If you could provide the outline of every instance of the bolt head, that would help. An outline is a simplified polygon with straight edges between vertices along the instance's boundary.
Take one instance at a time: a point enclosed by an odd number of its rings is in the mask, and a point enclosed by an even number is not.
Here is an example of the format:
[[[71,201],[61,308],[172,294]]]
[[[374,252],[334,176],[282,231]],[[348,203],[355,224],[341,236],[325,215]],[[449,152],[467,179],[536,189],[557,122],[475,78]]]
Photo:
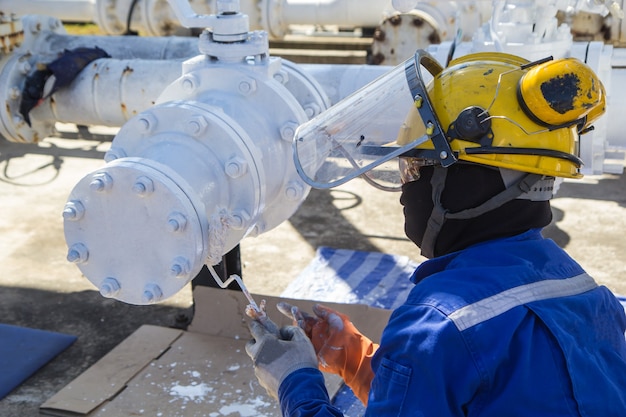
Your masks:
[[[116,296],[120,292],[121,288],[120,283],[114,278],[108,277],[105,278],[100,286],[99,291],[102,296],[108,298],[112,298]]]
[[[122,149],[118,147],[111,147],[105,154],[104,159],[107,163],[117,159],[123,158],[127,156],[125,151]]]
[[[275,73],[273,76],[274,79],[282,84],[286,84],[288,81],[288,75],[286,72],[282,71]]]
[[[196,89],[198,85],[198,81],[195,75],[191,74],[186,74],[182,80],[182,89],[187,93],[193,93]]]
[[[183,232],[185,229],[187,224],[187,220],[186,216],[179,212],[175,212],[170,214],[168,218],[167,225],[168,230],[173,233],[178,232]]]
[[[105,186],[104,181],[103,183],[102,179],[96,178],[90,183],[90,189],[93,191],[100,192],[104,190]]]
[[[292,122],[287,122],[280,130],[281,138],[286,141],[291,142],[293,139],[296,130],[298,125],[297,124]]]
[[[92,191],[99,192],[103,192],[108,191],[112,188],[113,181],[110,175],[104,172],[102,172],[94,175],[92,180],[89,186]]]
[[[248,223],[250,219],[250,215],[244,210],[240,210],[235,212],[230,215],[228,224],[232,229],[237,230],[242,230]]]
[[[148,196],[150,194],[154,192],[154,185],[153,181],[149,178],[145,176],[141,176],[137,178],[137,179],[132,189],[136,194],[142,197]]]
[[[251,94],[255,92],[257,88],[255,79],[250,78],[248,79],[241,80],[238,87],[239,92],[243,95],[246,96]]]
[[[140,115],[137,120],[138,127],[141,132],[145,134],[151,133],[156,129],[158,122],[157,118],[150,112],[147,112]]]
[[[203,134],[206,130],[209,124],[207,120],[204,116],[200,115],[196,115],[190,119],[185,127],[185,132],[191,136],[198,137]]]
[[[64,219],[70,221],[77,221],[82,219],[84,215],[85,209],[82,203],[76,200],[68,201],[65,206],[62,214]]]
[[[146,304],[155,303],[161,300],[163,294],[161,288],[156,284],[148,284],[144,287],[144,291],[142,297],[142,301]]]
[[[315,103],[310,103],[304,107],[305,112],[308,118],[310,119],[317,115],[321,112],[320,106]]]
[[[304,187],[299,183],[295,181],[291,181],[293,182],[288,183],[285,189],[285,194],[286,198],[292,201],[296,201],[300,199],[303,195],[304,191]]]
[[[225,167],[225,172],[229,177],[234,179],[243,176],[247,171],[247,162],[241,158],[235,157],[226,162]]]
[[[87,262],[89,257],[89,253],[87,247],[81,243],[78,243],[71,246],[68,251],[67,256],[67,261],[78,264]]]
[[[265,232],[266,228],[266,224],[262,221],[258,221],[254,226],[250,233],[250,236],[253,237],[259,236],[261,234]]]
[[[171,275],[177,278],[183,278],[189,275],[190,269],[189,261],[185,258],[181,257],[177,257],[172,265],[170,269]]]

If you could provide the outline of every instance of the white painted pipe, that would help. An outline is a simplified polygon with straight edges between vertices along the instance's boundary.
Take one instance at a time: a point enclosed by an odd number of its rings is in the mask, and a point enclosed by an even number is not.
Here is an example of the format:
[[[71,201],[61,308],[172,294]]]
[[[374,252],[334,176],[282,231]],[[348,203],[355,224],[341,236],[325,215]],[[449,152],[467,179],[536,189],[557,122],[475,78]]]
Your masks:
[[[160,37],[116,36],[77,36],[55,33],[45,33],[33,40],[29,45],[29,49],[34,50],[43,55],[47,53],[54,56],[65,49],[74,49],[80,47],[98,47],[104,50],[112,57],[122,59],[174,60],[185,59],[199,54],[197,38],[180,36]]]
[[[624,114],[624,109],[626,109],[626,95],[618,93],[626,84],[626,49],[622,48],[614,48],[611,60],[611,83],[608,87],[613,94],[609,93],[606,118],[607,120],[607,137],[610,144],[622,150],[626,150],[626,135],[624,135],[624,124],[623,120]]]
[[[282,19],[290,24],[313,25],[336,25],[357,26],[374,27],[380,23],[383,10],[391,10],[390,2],[378,0],[280,0],[271,1],[268,3],[282,3],[276,6],[282,9]]]
[[[71,89],[63,89],[54,94],[51,100],[46,100],[31,112],[31,118],[38,121],[71,123],[82,125],[97,125],[115,127],[120,127],[135,115],[152,107],[156,99],[167,86],[180,76],[182,65],[181,61],[155,60],[129,60],[101,59],[86,67],[73,82]],[[298,68],[317,81],[329,99],[330,105],[334,104],[386,72],[390,68],[382,66],[352,65],[321,65],[309,64]]]
[[[31,118],[38,120],[51,120],[82,125],[96,125],[120,127],[132,117],[154,105],[156,99],[166,87],[181,74],[182,63],[178,61],[164,60],[157,61],[145,60],[130,60],[100,59],[84,69],[74,81],[71,88],[58,90],[51,99],[45,101],[31,112]]]
[[[96,0],[0,0],[0,10],[5,14],[14,14],[18,16],[22,16],[32,14],[43,14],[60,19],[65,22],[92,22],[95,15],[95,10]]]

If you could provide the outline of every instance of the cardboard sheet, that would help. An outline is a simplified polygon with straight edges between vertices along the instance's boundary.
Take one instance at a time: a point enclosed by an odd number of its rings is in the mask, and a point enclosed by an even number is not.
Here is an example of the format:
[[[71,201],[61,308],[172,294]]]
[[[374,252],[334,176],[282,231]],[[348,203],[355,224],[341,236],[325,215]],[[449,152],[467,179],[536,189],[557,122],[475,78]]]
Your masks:
[[[153,326],[143,326],[41,406],[41,414],[56,416],[120,417],[133,416],[168,417],[221,416],[280,416],[280,409],[276,400],[272,399],[258,383],[249,358],[245,352],[245,346],[250,336],[244,311],[247,301],[241,292],[203,287],[194,289],[195,316],[187,331]],[[371,335],[379,336],[391,312],[363,305],[323,303],[349,315],[358,327]],[[275,305],[278,300],[289,301],[310,312],[314,301],[288,299],[254,295],[257,302],[266,298],[270,317],[279,324],[289,324],[289,320],[276,311]],[[342,381],[334,375],[325,375],[327,389],[332,397],[342,387]]]

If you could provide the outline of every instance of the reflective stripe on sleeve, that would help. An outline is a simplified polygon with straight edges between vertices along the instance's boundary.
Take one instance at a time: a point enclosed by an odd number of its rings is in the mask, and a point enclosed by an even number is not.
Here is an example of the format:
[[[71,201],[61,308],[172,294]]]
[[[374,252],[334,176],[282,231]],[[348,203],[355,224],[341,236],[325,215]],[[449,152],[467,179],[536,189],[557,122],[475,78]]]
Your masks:
[[[512,288],[456,310],[448,316],[454,323],[460,332],[495,317],[513,308],[530,302],[580,294],[598,287],[596,283],[592,277],[585,273],[571,278],[545,280]]]

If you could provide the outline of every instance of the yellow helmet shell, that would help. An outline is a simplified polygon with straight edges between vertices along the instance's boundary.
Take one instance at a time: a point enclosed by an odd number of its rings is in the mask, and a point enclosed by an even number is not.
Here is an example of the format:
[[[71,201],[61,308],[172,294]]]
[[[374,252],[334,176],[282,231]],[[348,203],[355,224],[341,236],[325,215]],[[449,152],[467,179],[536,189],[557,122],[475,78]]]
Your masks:
[[[604,112],[604,91],[600,80],[583,64],[572,59],[553,61],[532,66],[525,59],[505,53],[487,52],[467,55],[451,61],[449,66],[436,76],[427,87],[429,98],[452,150],[456,152],[460,160],[549,176],[576,178],[583,177],[579,170],[581,163],[577,156],[578,124],[592,116],[596,118]],[[573,72],[585,80],[581,81],[581,93],[577,90],[573,100],[574,108],[566,115],[553,110],[547,99],[537,92],[542,84]],[[477,109],[490,125],[480,141],[459,133],[461,129],[455,126],[462,112]],[[408,138],[415,138],[424,133],[424,125],[417,110],[413,109],[408,116],[398,138],[400,144]],[[432,141],[422,144],[418,149],[434,149]],[[551,128],[546,127],[547,123],[559,125]],[[548,67],[548,72],[541,71],[544,65]]]

